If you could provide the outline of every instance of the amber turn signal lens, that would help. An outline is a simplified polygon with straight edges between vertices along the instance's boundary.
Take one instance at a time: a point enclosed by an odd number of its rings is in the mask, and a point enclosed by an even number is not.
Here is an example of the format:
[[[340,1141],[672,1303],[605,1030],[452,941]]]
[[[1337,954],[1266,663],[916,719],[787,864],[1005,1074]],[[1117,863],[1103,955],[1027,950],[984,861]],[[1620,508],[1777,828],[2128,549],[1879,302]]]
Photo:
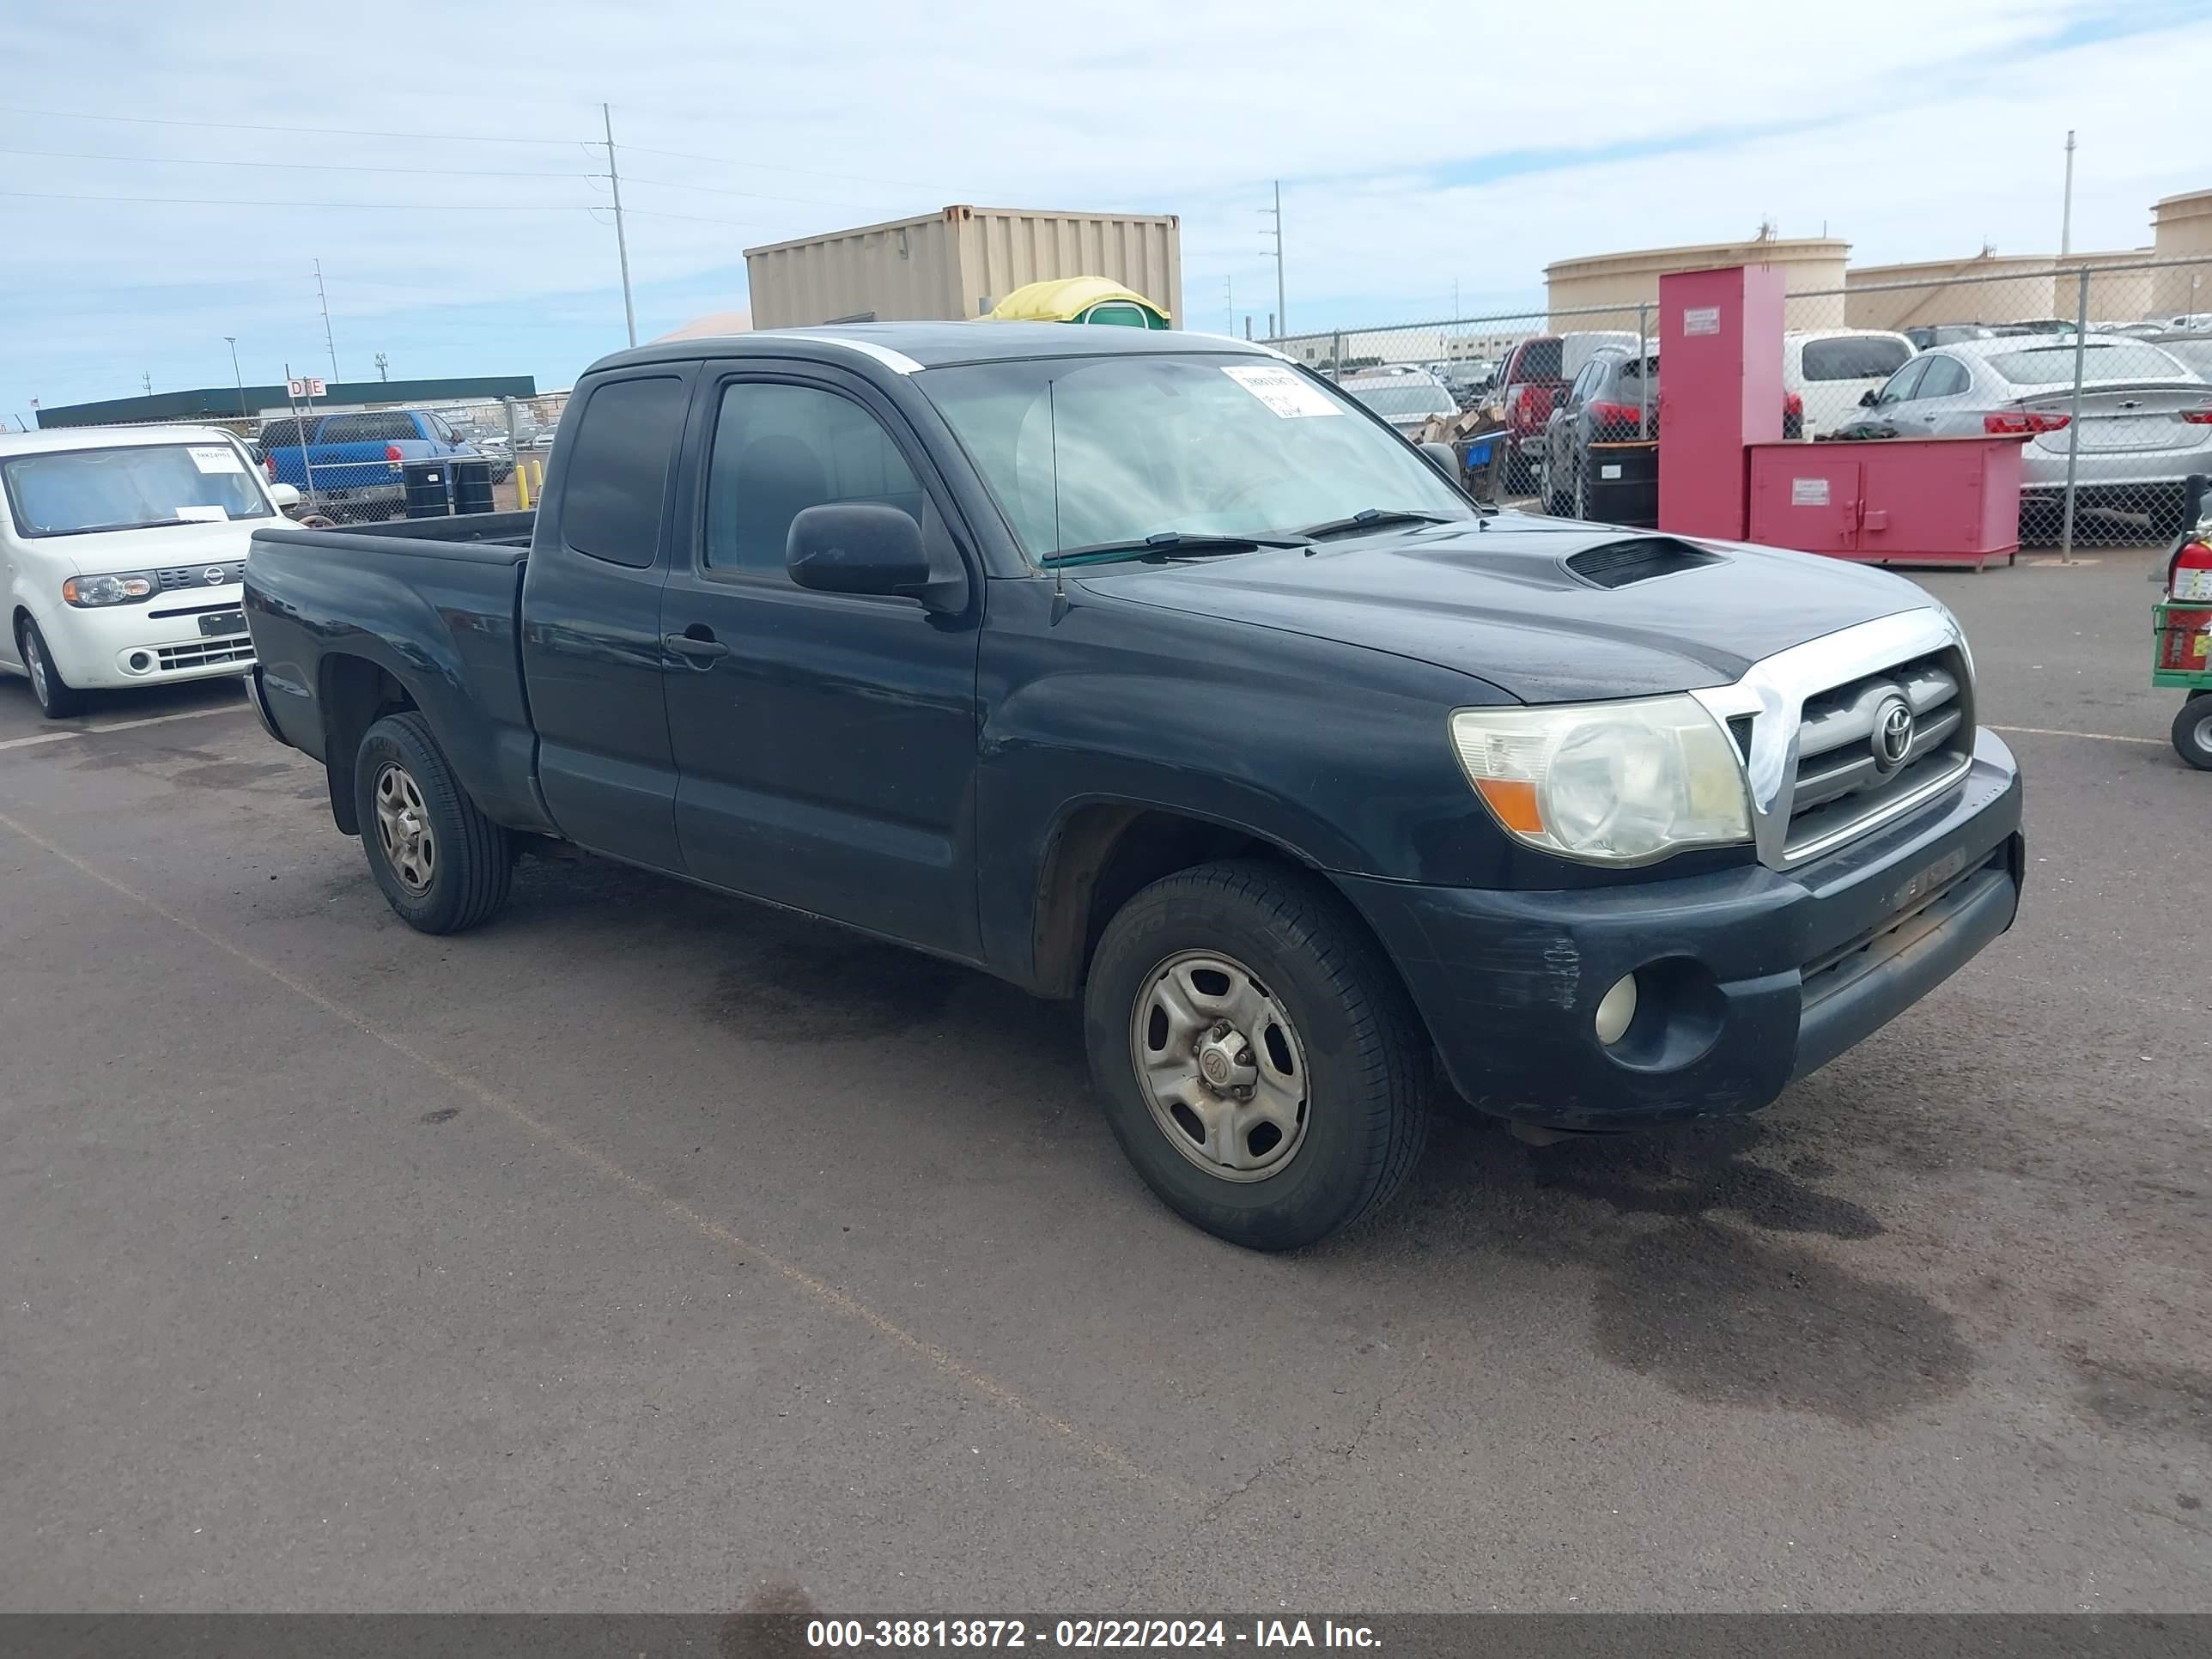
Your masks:
[[[1545,828],[1538,802],[1534,782],[1522,780],[1486,778],[1476,781],[1476,788],[1494,814],[1507,829],[1521,834],[1540,835]]]

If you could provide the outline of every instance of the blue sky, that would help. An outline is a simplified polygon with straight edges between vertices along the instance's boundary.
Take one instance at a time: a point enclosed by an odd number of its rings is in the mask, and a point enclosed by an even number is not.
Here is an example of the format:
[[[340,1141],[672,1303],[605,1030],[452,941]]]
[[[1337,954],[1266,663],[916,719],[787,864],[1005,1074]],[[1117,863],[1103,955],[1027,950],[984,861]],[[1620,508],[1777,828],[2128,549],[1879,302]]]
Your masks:
[[[1290,321],[1303,329],[1448,314],[1536,304],[1547,262],[1613,249],[1741,237],[1770,217],[1784,234],[1842,234],[1863,262],[2055,249],[2064,131],[2079,129],[2075,248],[2142,246],[2156,197],[2212,185],[2212,151],[2175,65],[2212,63],[2212,4],[1863,0],[1845,9],[1571,3],[1534,15],[1412,3],[1368,17],[1320,0],[1282,0],[1259,18],[1129,0],[1109,28],[1040,27],[1034,7],[981,3],[951,14],[860,0],[830,9],[508,0],[352,9],[295,4],[148,9],[97,1],[66,9],[0,0],[0,61],[9,64],[0,147],[0,415],[138,391],[228,383],[232,333],[248,381],[329,369],[311,262],[323,261],[341,374],[364,379],[380,349],[395,376],[523,372],[557,386],[624,337],[598,105],[611,102],[622,150],[641,337],[743,304],[744,246],[966,203],[1177,213],[1184,221],[1184,321],[1217,330],[1274,307],[1265,236],[1270,179],[1283,179]]]

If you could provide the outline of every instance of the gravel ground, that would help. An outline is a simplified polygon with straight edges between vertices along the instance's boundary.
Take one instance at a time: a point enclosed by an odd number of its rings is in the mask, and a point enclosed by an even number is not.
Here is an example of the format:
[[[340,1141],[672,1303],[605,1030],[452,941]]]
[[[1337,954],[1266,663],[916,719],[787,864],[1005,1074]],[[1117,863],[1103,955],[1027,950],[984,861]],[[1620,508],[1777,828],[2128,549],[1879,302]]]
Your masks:
[[[264,738],[228,684],[103,704],[56,737],[16,681],[0,682],[0,1606],[9,1609],[542,1609],[1012,1610],[2212,1609],[2212,1188],[2207,1152],[2208,791],[2166,745],[2172,696],[2148,691],[2147,551],[2103,550],[2091,563],[1927,576],[1974,637],[1986,720],[2006,731],[2028,772],[2031,887],[2019,927],[1926,1003],[1747,1122],[1534,1150],[1462,1117],[1446,1121],[1406,1201],[1367,1228],[1294,1258],[1243,1255],[1164,1214],[1121,1163],[1086,1092],[1075,1019],[979,975],[605,864],[526,865],[507,915],[481,934],[432,940],[398,925],[327,816],[319,771]]]

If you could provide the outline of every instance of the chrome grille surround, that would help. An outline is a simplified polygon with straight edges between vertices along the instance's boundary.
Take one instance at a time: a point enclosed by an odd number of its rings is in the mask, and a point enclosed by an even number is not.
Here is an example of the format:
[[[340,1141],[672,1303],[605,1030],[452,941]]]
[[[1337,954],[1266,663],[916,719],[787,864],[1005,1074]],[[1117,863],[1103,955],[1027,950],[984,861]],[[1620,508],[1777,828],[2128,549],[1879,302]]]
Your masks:
[[[1752,722],[1745,766],[1756,855],[1770,869],[1789,869],[1858,837],[1934,799],[1962,779],[1970,766],[1975,727],[1972,665],[1964,635],[1947,610],[1927,606],[1882,617],[1807,641],[1757,662],[1734,684],[1690,692],[1723,725],[1748,716]],[[1848,745],[1871,736],[1873,714],[1893,691],[1913,707],[1917,730],[1907,757],[1887,774],[1880,774],[1868,748],[1863,766]]]

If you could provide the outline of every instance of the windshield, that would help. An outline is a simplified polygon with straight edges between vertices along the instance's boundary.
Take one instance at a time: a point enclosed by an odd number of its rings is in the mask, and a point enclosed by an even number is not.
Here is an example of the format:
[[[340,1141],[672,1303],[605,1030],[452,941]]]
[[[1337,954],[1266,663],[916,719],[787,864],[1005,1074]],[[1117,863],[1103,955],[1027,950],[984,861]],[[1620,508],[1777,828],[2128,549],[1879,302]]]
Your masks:
[[[9,507],[20,533],[28,537],[58,536],[202,521],[266,518],[272,514],[269,503],[238,450],[229,443],[212,441],[206,443],[85,449],[17,456],[0,464]]]
[[[1457,404],[1441,385],[1426,378],[1401,377],[1388,380],[1345,383],[1342,389],[1385,419],[1402,419],[1429,415],[1457,413]]]
[[[1411,511],[1472,520],[1479,514],[1413,448],[1361,416],[1334,388],[1271,358],[1150,355],[1007,362],[930,369],[913,377],[949,423],[1032,558],[1041,560],[1065,549],[1125,544],[1166,532],[1238,536],[1279,534],[1375,509]]]
[[[2154,346],[2138,341],[2103,341],[2090,339],[2081,345],[2082,376],[2085,381],[2194,378],[2172,357]],[[2069,343],[1993,354],[1987,361],[1995,372],[2013,385],[2046,385],[2073,380],[2076,346]]]

